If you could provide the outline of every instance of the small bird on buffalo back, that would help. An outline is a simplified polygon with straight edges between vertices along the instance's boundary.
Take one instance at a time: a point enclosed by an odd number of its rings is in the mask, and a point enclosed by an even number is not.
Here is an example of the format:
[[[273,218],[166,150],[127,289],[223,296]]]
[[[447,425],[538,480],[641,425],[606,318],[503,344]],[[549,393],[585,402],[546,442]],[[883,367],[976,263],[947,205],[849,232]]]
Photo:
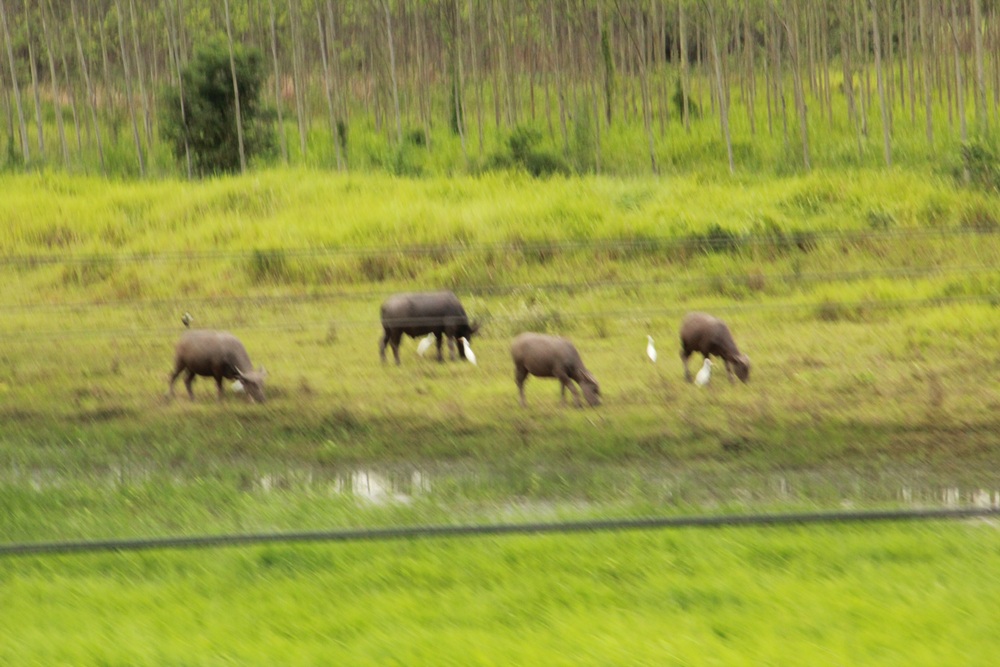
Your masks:
[[[417,349],[417,353],[421,356],[423,356],[433,343],[435,339],[434,334],[429,334],[422,339],[418,345]]]
[[[707,385],[710,381],[711,369],[712,363],[710,359],[706,358],[701,369],[697,373],[694,381],[697,386],[702,387]]]
[[[470,345],[465,337],[461,337],[459,340],[463,348],[465,357],[468,361],[474,365],[477,365],[476,357],[475,356]]]
[[[648,342],[646,350],[647,355],[651,361],[651,362],[655,363],[657,359],[657,355],[652,336],[647,335]]]

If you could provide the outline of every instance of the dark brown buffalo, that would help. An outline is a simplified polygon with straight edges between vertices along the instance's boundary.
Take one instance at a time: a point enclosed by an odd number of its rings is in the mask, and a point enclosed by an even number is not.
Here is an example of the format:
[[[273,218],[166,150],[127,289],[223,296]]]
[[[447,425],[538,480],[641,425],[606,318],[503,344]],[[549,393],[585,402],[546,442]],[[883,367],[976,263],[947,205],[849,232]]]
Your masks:
[[[222,379],[239,380],[249,397],[253,400],[261,402],[265,400],[263,389],[266,372],[263,368],[254,370],[247,352],[240,340],[228,332],[208,330],[192,330],[185,333],[176,345],[174,367],[169,383],[170,395],[174,396],[174,383],[181,372],[185,373],[184,382],[190,398],[194,399],[192,384],[196,376],[213,377],[216,381],[219,400],[223,396]]]
[[[382,361],[386,362],[385,347],[391,345],[396,364],[400,364],[399,347],[403,334],[416,338],[430,334],[435,335],[438,361],[443,361],[442,346],[443,339],[447,338],[451,360],[455,359],[456,342],[463,337],[469,342],[478,329],[477,325],[470,323],[465,310],[456,295],[449,291],[402,293],[391,296],[381,305],[381,321],[384,331],[380,342],[379,353]],[[466,359],[464,346],[457,345],[459,357]]]
[[[706,359],[713,355],[724,359],[728,377],[732,381],[734,375],[744,382],[748,382],[750,370],[750,361],[747,356],[741,353],[736,344],[727,325],[721,320],[706,313],[694,312],[686,315],[682,322],[680,331],[681,347],[681,355],[686,380],[691,383],[692,377],[688,367],[689,358],[695,352],[701,353]]]
[[[538,333],[522,333],[512,341],[511,352],[515,368],[515,379],[519,390],[521,405],[525,405],[524,383],[529,374],[538,377],[550,377],[558,379],[561,384],[561,398],[565,403],[565,392],[568,387],[578,407],[582,407],[579,393],[574,383],[579,386],[589,406],[596,406],[600,404],[600,390],[597,381],[584,365],[578,352],[572,343],[564,338]]]

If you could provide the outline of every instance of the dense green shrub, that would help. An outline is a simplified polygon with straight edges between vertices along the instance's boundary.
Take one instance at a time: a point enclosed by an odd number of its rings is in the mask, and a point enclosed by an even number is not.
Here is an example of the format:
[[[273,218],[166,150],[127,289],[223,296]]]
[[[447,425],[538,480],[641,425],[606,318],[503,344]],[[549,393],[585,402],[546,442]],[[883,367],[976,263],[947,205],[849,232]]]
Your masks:
[[[214,40],[196,50],[195,55],[182,72],[181,87],[168,89],[163,98],[162,130],[166,139],[171,143],[175,155],[182,164],[190,157],[192,169],[200,175],[239,171],[240,163],[235,97],[233,93],[232,72],[228,46],[222,40]],[[262,57],[258,51],[237,45],[233,49],[243,131],[244,152],[247,160],[272,154],[275,144],[275,136],[269,113],[260,102],[264,72]]]
[[[524,126],[519,126],[512,132],[507,141],[508,153],[495,154],[487,162],[487,169],[503,169],[518,168],[523,169],[533,176],[538,177],[557,175],[568,175],[572,172],[565,160],[556,154],[537,148],[541,138],[541,133],[535,128]]]
[[[960,173],[955,175],[969,184],[987,191],[1000,192],[1000,157],[993,142],[979,141],[970,141],[963,144],[960,149],[961,161]]]

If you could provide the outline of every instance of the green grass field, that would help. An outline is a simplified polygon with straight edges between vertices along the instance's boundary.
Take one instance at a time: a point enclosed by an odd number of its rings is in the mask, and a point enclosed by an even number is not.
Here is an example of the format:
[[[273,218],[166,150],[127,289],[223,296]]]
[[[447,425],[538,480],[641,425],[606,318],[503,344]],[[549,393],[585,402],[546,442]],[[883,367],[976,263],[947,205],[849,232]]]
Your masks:
[[[970,491],[995,494],[997,477],[1000,202],[990,193],[960,187],[947,175],[917,170],[821,172],[791,177],[535,180],[516,174],[414,180],[378,175],[277,170],[201,182],[114,182],[47,173],[0,177],[0,282],[0,536],[7,541],[307,529],[455,521],[631,516],[657,513],[971,502]],[[993,523],[627,534],[250,549],[0,560],[0,663],[9,664],[175,665],[368,663],[555,664],[802,664],[985,664],[998,649],[989,622],[996,603],[998,539]],[[378,305],[393,291],[453,288],[484,328],[474,341],[479,366],[421,359],[408,339],[399,368],[378,362]],[[187,311],[199,326],[232,330],[269,373],[266,405],[250,405],[233,394],[217,403],[210,381],[195,382],[196,400],[166,398],[173,349]],[[593,411],[560,406],[556,383],[529,378],[527,408],[518,406],[508,341],[524,329],[569,335],[601,383],[605,404]],[[722,315],[754,365],[750,384],[729,384],[719,371],[706,391],[684,383],[676,336],[681,315],[697,308]],[[396,483],[374,502],[353,486],[355,471],[384,470]],[[644,356],[647,333],[660,349],[656,366]]]
[[[788,664],[845,665],[990,665],[1000,647],[993,623],[1000,598],[1000,534],[992,523],[972,523],[624,533],[531,538],[519,537],[300,547],[270,547],[199,553],[174,552],[0,560],[0,659],[6,664],[153,665],[391,664],[730,665]]]
[[[54,175],[7,177],[0,216],[5,254],[0,406],[6,427],[0,441],[3,464],[84,469],[135,458],[188,470],[237,459],[319,465],[394,460],[560,461],[713,460],[741,465],[806,465],[847,459],[996,460],[996,356],[1000,211],[996,198],[920,172],[865,172],[712,184],[692,179],[649,180],[579,179],[537,181],[517,176],[411,181],[386,177],[279,171],[197,184],[163,183],[119,184]],[[378,304],[395,290],[453,288],[484,327],[475,342],[479,367],[421,360],[408,342],[400,369],[378,363]],[[268,368],[270,401],[263,407],[232,400],[216,405],[208,382],[197,382],[199,401],[166,401],[166,379],[184,311],[193,313],[196,326],[230,329],[244,340],[254,361]],[[562,409],[552,381],[528,380],[528,409],[517,408],[508,341],[522,330],[543,330],[570,336],[601,383],[606,405],[596,412]],[[707,309],[725,318],[754,366],[750,385],[730,385],[719,374],[705,393],[683,384],[676,332],[684,311]],[[661,361],[652,366],[644,354],[647,333],[657,341]]]

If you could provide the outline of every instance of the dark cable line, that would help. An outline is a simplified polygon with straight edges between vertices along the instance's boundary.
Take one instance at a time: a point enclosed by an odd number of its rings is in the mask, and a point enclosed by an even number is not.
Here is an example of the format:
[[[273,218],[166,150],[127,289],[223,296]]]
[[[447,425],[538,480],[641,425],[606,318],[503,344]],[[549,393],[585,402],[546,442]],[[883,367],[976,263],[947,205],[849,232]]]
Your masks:
[[[772,514],[702,515],[530,523],[473,524],[408,526],[272,533],[251,533],[92,540],[10,543],[0,544],[0,556],[54,555],[105,552],[128,552],[173,549],[195,549],[272,544],[379,541],[514,535],[539,535],[691,528],[750,527],[962,519],[1000,516],[1000,508],[972,508],[807,512]]]

